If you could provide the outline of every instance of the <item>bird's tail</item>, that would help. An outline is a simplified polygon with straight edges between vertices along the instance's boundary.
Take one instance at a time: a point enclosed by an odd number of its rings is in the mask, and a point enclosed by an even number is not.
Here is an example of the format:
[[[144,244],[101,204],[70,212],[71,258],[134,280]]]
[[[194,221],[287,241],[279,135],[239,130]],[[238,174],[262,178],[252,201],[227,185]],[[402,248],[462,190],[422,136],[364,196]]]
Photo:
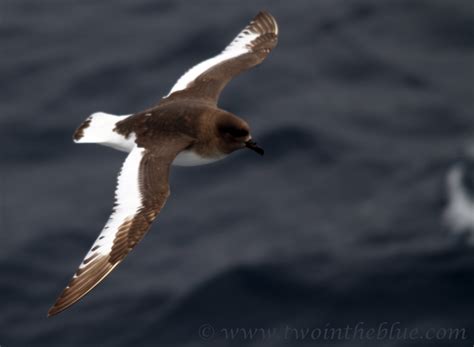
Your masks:
[[[130,152],[135,144],[134,140],[134,136],[130,136],[127,138],[115,131],[116,123],[130,116],[130,115],[120,116],[99,112],[98,112],[91,115],[78,127],[73,136],[74,142],[77,143],[95,143],[107,146],[127,152]]]

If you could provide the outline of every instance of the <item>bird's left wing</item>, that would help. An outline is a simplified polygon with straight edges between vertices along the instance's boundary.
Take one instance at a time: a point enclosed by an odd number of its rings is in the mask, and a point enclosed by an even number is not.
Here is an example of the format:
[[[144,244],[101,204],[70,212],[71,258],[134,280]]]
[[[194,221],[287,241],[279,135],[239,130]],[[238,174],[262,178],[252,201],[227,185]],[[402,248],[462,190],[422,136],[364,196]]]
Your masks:
[[[162,102],[182,97],[202,99],[213,104],[216,104],[221,91],[230,80],[240,73],[262,62],[277,43],[278,31],[277,23],[273,16],[266,12],[260,12],[235,38],[221,53],[209,59],[204,61],[193,67],[180,77],[167,96],[162,99]]]
[[[171,163],[179,152],[184,148],[185,144],[169,142],[151,150],[135,146],[126,159],[119,175],[115,198],[115,206],[113,212],[105,226],[69,283],[59,296],[48,312],[48,316],[54,315],[62,311],[78,301],[106,277],[126,256],[143,237],[149,229],[151,224],[164,205],[169,195],[168,175]]]

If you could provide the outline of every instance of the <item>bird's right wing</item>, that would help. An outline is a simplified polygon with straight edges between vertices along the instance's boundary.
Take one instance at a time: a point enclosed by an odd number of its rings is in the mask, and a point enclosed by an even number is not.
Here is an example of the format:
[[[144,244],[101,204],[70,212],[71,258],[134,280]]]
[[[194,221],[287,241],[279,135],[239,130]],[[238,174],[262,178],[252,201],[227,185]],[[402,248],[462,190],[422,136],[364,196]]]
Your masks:
[[[49,311],[48,316],[54,315],[62,311],[78,301],[106,277],[126,256],[145,235],[153,221],[164,205],[169,195],[168,175],[171,163],[179,152],[184,148],[185,144],[171,142],[153,149],[145,149],[137,146],[130,152],[123,165],[119,175],[115,198],[116,203],[112,214],[99,236],[92,246],[75,274]]]
[[[188,98],[196,98],[203,99],[213,104],[216,104],[221,91],[230,80],[242,72],[262,62],[277,44],[278,28],[276,21],[273,16],[266,12],[260,12],[237,36],[221,53],[194,66],[183,75],[179,79],[172,88],[167,96],[163,98],[162,102],[169,100],[183,97]]]

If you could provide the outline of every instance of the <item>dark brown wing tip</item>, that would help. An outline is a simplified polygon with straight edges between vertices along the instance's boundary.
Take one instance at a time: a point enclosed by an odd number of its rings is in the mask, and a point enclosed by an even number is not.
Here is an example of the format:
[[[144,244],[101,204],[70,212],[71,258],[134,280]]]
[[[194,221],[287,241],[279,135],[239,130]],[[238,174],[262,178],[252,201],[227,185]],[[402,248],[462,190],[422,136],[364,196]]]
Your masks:
[[[53,306],[48,310],[47,317],[47,318],[51,317],[62,311],[59,311],[54,309],[54,306]]]
[[[65,310],[73,304],[63,307],[59,307],[59,297],[56,302],[50,308],[47,313],[47,318],[54,316]]]
[[[65,289],[61,293],[54,304],[49,310],[46,317],[49,317],[55,315],[75,304],[94,288],[113,270],[118,263],[113,264],[108,261],[108,257],[103,256],[99,258],[96,258],[83,268],[79,269],[76,273],[77,277],[73,277]]]
[[[266,11],[260,11],[254,18],[251,23],[250,26],[255,30],[260,33],[264,34],[271,33],[275,34],[277,37],[278,33],[278,25],[275,18],[268,12]]]

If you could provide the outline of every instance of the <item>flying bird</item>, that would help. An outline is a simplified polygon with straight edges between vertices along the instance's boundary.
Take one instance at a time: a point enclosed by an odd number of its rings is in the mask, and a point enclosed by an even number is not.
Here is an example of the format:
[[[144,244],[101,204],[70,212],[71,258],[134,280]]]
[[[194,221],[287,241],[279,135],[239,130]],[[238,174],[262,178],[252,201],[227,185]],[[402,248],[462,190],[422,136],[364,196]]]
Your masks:
[[[217,103],[220,93],[229,81],[242,72],[262,62],[277,43],[278,27],[273,15],[261,11],[234,39],[221,53],[194,66],[179,78],[168,94],[161,99],[157,105],[144,111],[129,115],[119,116],[100,112],[92,114],[78,127],[73,136],[75,143],[97,143],[129,153],[121,168],[115,193],[115,204],[111,216],[74,275],[48,312],[48,316],[55,315],[74,304],[89,292],[99,283],[119,264],[144,236],[164,205],[170,193],[168,181],[170,165],[192,166],[209,163],[218,160],[239,149],[248,148],[262,155],[264,152],[251,137],[249,125],[239,117],[218,107]]]

